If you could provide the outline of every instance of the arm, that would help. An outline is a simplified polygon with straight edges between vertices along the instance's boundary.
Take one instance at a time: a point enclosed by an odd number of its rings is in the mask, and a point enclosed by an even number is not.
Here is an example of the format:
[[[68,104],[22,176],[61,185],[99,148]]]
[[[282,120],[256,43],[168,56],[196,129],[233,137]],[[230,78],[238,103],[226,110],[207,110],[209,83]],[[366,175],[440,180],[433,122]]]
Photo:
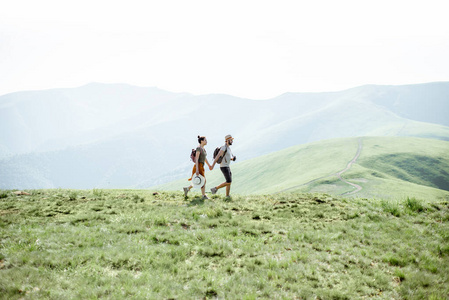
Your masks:
[[[196,158],[195,162],[196,168],[196,175],[199,175],[199,164],[198,160],[199,162],[200,151],[197,151],[196,154]]]
[[[212,169],[213,169],[218,159],[223,155],[224,151],[222,150],[221,150],[220,151],[216,157],[212,165]]]
[[[212,167],[212,164],[211,166],[207,159],[206,157],[205,161],[207,165],[208,165],[210,170],[214,169]]]

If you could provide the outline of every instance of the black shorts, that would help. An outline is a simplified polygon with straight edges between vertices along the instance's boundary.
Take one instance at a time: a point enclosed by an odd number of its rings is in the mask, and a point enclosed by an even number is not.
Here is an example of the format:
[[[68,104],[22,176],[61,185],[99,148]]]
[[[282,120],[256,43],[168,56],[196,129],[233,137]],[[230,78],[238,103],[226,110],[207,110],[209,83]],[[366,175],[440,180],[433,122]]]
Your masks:
[[[225,178],[227,183],[231,183],[232,181],[232,173],[230,169],[230,167],[220,167],[221,170]]]

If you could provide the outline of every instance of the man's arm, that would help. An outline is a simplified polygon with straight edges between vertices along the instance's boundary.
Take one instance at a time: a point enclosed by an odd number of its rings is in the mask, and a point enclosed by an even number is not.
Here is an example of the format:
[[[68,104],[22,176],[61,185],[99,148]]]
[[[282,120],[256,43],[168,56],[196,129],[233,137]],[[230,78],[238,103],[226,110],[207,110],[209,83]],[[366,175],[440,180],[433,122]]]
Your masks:
[[[217,161],[224,153],[224,151],[222,150],[220,150],[214,161],[212,165],[211,170],[213,169]]]

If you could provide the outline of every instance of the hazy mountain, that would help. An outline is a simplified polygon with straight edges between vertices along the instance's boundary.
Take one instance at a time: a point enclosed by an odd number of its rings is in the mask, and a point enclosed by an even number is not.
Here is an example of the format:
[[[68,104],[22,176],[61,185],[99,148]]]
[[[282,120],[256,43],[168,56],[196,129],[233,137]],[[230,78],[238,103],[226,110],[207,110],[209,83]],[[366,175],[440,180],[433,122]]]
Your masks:
[[[425,122],[449,126],[449,84],[446,82],[434,82],[436,83],[396,86],[366,86],[355,89],[361,96],[374,103],[385,107],[400,116],[410,119]]]
[[[5,95],[0,97],[0,143],[4,150],[13,154],[37,151],[44,151],[62,148],[71,145],[75,145],[95,140],[105,135],[113,135],[142,124],[129,123],[129,119],[146,110],[152,109],[178,97],[183,97],[185,94],[177,94],[164,91],[154,88],[145,88],[119,84],[112,85],[98,84],[89,84],[79,88],[67,89],[59,89],[39,91],[19,92]],[[159,119],[152,117],[147,119],[156,122]],[[71,138],[75,138],[75,142],[70,142]]]
[[[147,88],[116,84],[90,84],[79,88],[15,93],[0,97],[0,159],[0,188],[47,188],[56,187],[79,188],[106,187],[146,187],[187,176],[192,164],[188,158],[191,149],[197,145],[197,135],[208,136],[208,157],[211,161],[213,149],[222,144],[225,135],[231,133],[236,138],[233,150],[240,161],[296,145],[329,138],[374,135],[383,136],[415,136],[449,140],[449,128],[444,125],[449,111],[444,102],[448,97],[449,83],[439,83],[398,87],[382,86],[365,86],[334,93],[288,93],[269,100],[253,100],[224,95],[204,95],[198,96],[182,93],[172,93],[153,88]],[[410,105],[427,108],[430,114],[419,114],[419,109],[407,107],[407,97],[411,97]],[[432,124],[420,122],[424,116],[434,116]],[[438,86],[438,94],[432,90]]]

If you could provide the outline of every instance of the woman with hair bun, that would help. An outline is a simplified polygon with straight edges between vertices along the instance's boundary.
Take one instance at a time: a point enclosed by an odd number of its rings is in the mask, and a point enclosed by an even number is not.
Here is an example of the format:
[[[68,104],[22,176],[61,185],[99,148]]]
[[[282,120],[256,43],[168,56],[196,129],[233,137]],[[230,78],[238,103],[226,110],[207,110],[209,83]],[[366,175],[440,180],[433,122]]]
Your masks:
[[[207,162],[206,163],[209,167],[210,170],[212,167],[209,163],[206,157],[207,153],[204,147],[207,145],[207,140],[205,136],[198,136],[198,141],[199,145],[196,149],[195,164],[192,171],[192,175],[189,181],[191,181],[194,174],[198,175],[199,174],[205,177],[204,163]],[[203,197],[203,199],[210,199],[206,196],[205,191],[205,190],[206,180],[201,188],[201,190]],[[188,193],[193,186],[192,184],[188,187],[184,187],[184,193],[186,197]]]

